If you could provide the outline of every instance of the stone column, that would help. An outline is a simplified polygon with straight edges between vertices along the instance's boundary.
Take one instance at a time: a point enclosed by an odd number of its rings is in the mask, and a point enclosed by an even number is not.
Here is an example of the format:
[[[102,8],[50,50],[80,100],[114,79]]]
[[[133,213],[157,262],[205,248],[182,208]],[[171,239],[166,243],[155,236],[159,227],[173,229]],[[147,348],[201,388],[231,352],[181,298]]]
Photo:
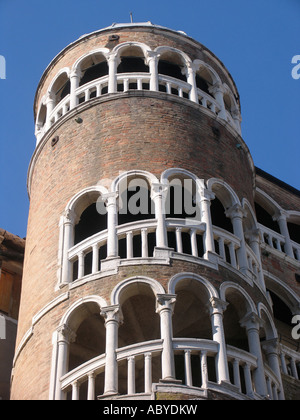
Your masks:
[[[135,383],[135,357],[133,356],[131,356],[127,358],[128,365],[127,372],[127,392],[130,396],[131,395],[135,394],[136,390]]]
[[[274,220],[278,222],[281,234],[282,235],[283,235],[285,239],[285,243],[284,248],[287,255],[293,258],[294,258],[294,255],[292,246],[289,233],[287,222],[287,217],[285,212],[281,211],[273,217]]]
[[[210,311],[212,327],[213,340],[219,343],[219,351],[216,357],[216,370],[218,383],[225,382],[230,382],[226,346],[224,330],[223,323],[223,314],[229,304],[217,298],[212,297],[209,302],[208,306]]]
[[[211,200],[215,198],[215,194],[210,191],[206,189],[202,189],[200,193],[201,213],[201,222],[205,223],[206,227],[203,240],[205,249],[204,252],[204,258],[209,259],[209,253],[215,253],[214,239],[212,221],[210,208],[211,204]]]
[[[199,103],[197,91],[196,76],[196,66],[192,63],[188,63],[187,66],[186,73],[187,81],[191,86],[190,96],[190,100],[196,103]]]
[[[231,218],[232,223],[233,227],[234,235],[238,237],[240,241],[240,247],[237,251],[238,260],[239,266],[240,271],[244,274],[248,275],[248,262],[247,258],[246,245],[244,236],[243,223],[243,219],[246,215],[245,211],[240,205],[236,204],[226,211],[226,216]]]
[[[165,220],[165,195],[167,190],[167,186],[163,184],[157,184],[152,184],[151,198],[155,205],[155,216],[157,220],[156,237],[156,246],[159,248],[168,248],[167,232]]]
[[[69,356],[69,347],[71,343],[75,341],[76,335],[67,325],[63,325],[58,328],[57,333],[57,360],[56,381],[55,396],[55,400],[62,400],[66,399],[66,394],[62,392],[61,388],[60,379],[68,372]]]
[[[279,359],[279,349],[278,340],[276,339],[271,339],[273,340],[268,340],[261,344],[264,350],[268,360],[268,364],[272,370],[275,374],[280,384],[280,400],[284,400],[284,393],[282,381],[281,376],[280,366]]]
[[[259,263],[258,275],[258,279],[260,284],[264,291],[265,290],[266,290],[265,282],[264,280],[262,264],[261,260],[260,239],[260,233],[259,229],[253,229],[252,231],[248,231],[246,234],[247,238],[249,241],[251,249],[252,249],[256,256]]]
[[[157,306],[156,311],[160,316],[161,338],[163,340],[162,363],[162,380],[167,381],[175,381],[175,368],[173,346],[173,337],[172,318],[174,307],[176,300],[176,295],[164,294],[157,294]]]
[[[45,129],[48,130],[51,126],[50,120],[50,116],[55,107],[55,99],[54,95],[50,92],[48,92],[45,103],[46,103],[46,118]]]
[[[78,104],[78,102],[76,96],[76,90],[78,89],[80,82],[81,75],[81,71],[77,69],[75,70],[73,70],[70,74],[70,110],[74,109]]]
[[[119,305],[113,305],[101,309],[101,315],[105,318],[106,336],[106,353],[105,374],[104,395],[112,395],[118,393],[118,368],[116,356],[116,350],[118,347],[118,331],[119,325],[122,321],[122,316],[121,311]]]
[[[248,337],[249,351],[251,354],[257,357],[257,367],[254,372],[254,379],[256,392],[263,397],[266,397],[268,393],[267,390],[262,353],[261,349],[259,332],[262,322],[262,320],[254,313],[249,313],[240,321],[240,325],[245,328],[246,328]]]
[[[150,90],[153,91],[157,91],[159,90],[158,71],[158,61],[159,55],[155,52],[151,51],[147,51],[147,64],[149,65],[150,77]]]
[[[213,86],[209,88],[210,93],[213,95],[220,106],[221,109],[218,115],[218,116],[226,121],[227,121],[227,117],[224,100],[224,91],[223,87],[221,83],[218,82],[213,85]]]
[[[76,221],[77,216],[73,211],[69,210],[64,213],[61,220],[62,226],[62,260],[61,264],[62,266],[61,271],[61,275],[60,284],[64,284],[72,282],[72,263],[69,261],[68,254],[69,249],[74,245],[74,228]]]
[[[145,393],[151,393],[152,389],[152,354],[149,352],[144,354],[144,389]]]
[[[114,258],[118,256],[118,246],[117,229],[116,231],[117,223],[117,193],[114,192],[106,194],[103,194],[102,197],[106,204],[107,214],[107,226],[108,230],[107,249],[107,258]]]
[[[87,400],[95,400],[95,372],[90,372],[88,375],[88,385]]]
[[[108,89],[108,93],[113,93],[117,92],[117,68],[120,62],[120,60],[116,53],[109,53],[107,57],[109,69],[109,76]]]
[[[231,112],[236,128],[238,133],[241,135],[241,124],[242,118],[239,110],[236,108]]]

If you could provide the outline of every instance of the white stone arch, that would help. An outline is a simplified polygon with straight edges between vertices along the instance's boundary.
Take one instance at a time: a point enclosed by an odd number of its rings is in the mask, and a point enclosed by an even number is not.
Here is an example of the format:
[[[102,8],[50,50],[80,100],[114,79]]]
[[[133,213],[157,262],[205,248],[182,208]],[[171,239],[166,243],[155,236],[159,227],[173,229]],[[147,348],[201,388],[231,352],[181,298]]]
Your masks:
[[[96,295],[90,295],[82,298],[73,303],[67,310],[62,317],[60,322],[56,330],[53,334],[52,341],[53,345],[52,352],[52,362],[50,379],[49,396],[49,400],[61,400],[66,399],[66,394],[61,389],[61,379],[68,371],[68,364],[70,353],[70,344],[76,340],[76,331],[82,322],[90,312],[91,308],[91,305],[96,305],[92,310],[101,313],[101,309],[107,306],[105,299]]]
[[[69,260],[68,255],[69,249],[74,245],[75,233],[75,225],[79,222],[81,215],[90,204],[97,203],[101,195],[107,195],[108,191],[105,187],[98,185],[94,186],[88,187],[75,194],[68,203],[63,214],[60,219],[59,228],[59,241],[58,264],[58,283],[57,287],[59,288],[61,284],[71,283],[72,264]]]
[[[169,178],[173,177],[175,175],[179,175],[194,180],[197,185],[202,185],[200,186],[204,188],[204,180],[199,179],[196,175],[189,171],[185,169],[179,168],[170,168],[166,170],[161,174],[161,183],[164,184],[168,184],[169,180]]]
[[[252,206],[248,200],[249,199],[243,198],[242,201],[242,205],[243,209],[247,212],[247,216],[249,219],[249,224],[252,225],[252,229],[257,229],[257,221],[255,212]]]
[[[139,42],[135,42],[129,41],[131,42],[125,42],[118,45],[112,50],[112,54],[114,54],[120,59],[122,51],[125,49],[132,48],[130,47],[137,48],[138,48],[142,50],[144,56],[145,62],[146,64],[148,61],[148,53],[152,51],[150,47],[147,45],[143,43]]]
[[[291,210],[286,212],[287,216],[287,221],[290,222],[298,224],[300,224],[300,212],[298,211],[291,211]]]
[[[165,291],[162,285],[157,281],[151,278],[143,276],[134,276],[136,277],[131,277],[120,282],[113,290],[111,294],[111,305],[119,305],[120,303],[120,299],[121,295],[125,292],[125,290],[131,286],[136,285],[138,286],[139,284],[144,285],[149,285],[152,290],[155,297],[159,294],[163,294],[166,292]]]
[[[160,46],[155,49],[155,52],[160,56],[164,53],[170,53],[179,55],[181,57],[182,63],[185,66],[186,70],[188,66],[191,66],[192,62],[192,61],[188,55],[182,51],[176,48],[168,46]]]
[[[100,185],[88,187],[74,195],[68,203],[65,209],[65,214],[72,214],[76,218],[80,217],[81,214],[89,204],[95,202],[100,195],[104,195],[108,193],[108,189]]]
[[[226,104],[226,108],[230,113],[239,109],[239,107],[232,91],[226,83],[223,83],[224,98],[227,97],[228,97],[229,101],[230,102]]]
[[[72,321],[72,317],[76,311],[81,311],[82,308],[82,314],[84,314],[84,307],[86,304],[93,303],[97,304],[99,307],[99,314],[101,310],[104,307],[108,306],[106,300],[103,298],[99,296],[95,295],[89,295],[91,296],[86,296],[78,300],[71,305],[65,313],[62,318],[59,324],[59,327],[63,326],[67,326],[72,329],[76,329],[74,327],[75,323]],[[75,322],[78,323],[78,321]]]
[[[220,200],[224,206],[225,208],[229,208],[235,205],[237,205],[241,206],[241,203],[237,195],[231,186],[224,181],[220,179],[214,178],[210,178],[207,182],[207,186],[208,190],[216,195]]]
[[[279,214],[284,211],[280,205],[270,196],[265,192],[259,188],[257,187],[255,191],[255,201],[263,207],[272,215],[270,216],[274,216],[277,214]]]
[[[258,314],[257,309],[255,304],[254,302],[248,293],[239,285],[235,283],[228,281],[230,282],[224,282],[220,287],[219,294],[220,292],[220,299],[226,302],[227,302],[226,296],[226,292],[230,289],[236,290],[240,295],[244,298],[248,305],[247,309],[247,313],[251,312],[256,314],[257,316]]]
[[[69,80],[70,76],[70,69],[69,67],[65,67],[60,70],[59,71],[51,82],[49,86],[47,91],[49,95],[52,95],[53,93],[53,89],[55,84],[58,80],[63,74],[67,74],[66,75]]]
[[[267,289],[271,290],[274,293],[280,297],[280,298],[286,305],[291,311],[295,315],[300,315],[300,299],[293,289],[289,287],[286,283],[274,275],[266,271],[265,270],[264,275]]]
[[[111,192],[118,192],[120,183],[125,180],[130,178],[131,179],[136,177],[145,178],[151,187],[154,184],[159,183],[159,181],[157,177],[149,172],[140,170],[132,170],[130,171],[123,172],[112,182],[111,187]]]
[[[47,96],[48,95],[44,95],[41,99],[38,109],[36,120],[36,125],[35,123],[36,129],[36,136],[43,127],[46,122],[47,114],[46,102]]]
[[[278,338],[278,333],[276,327],[269,310],[267,308],[261,301],[258,305],[258,313],[260,318],[264,320],[264,323],[263,328],[265,331],[266,335],[266,339],[269,340],[276,338]]]
[[[197,274],[189,272],[185,272],[183,273],[179,273],[172,277],[169,282],[168,285],[168,293],[171,294],[175,294],[176,287],[181,281],[191,279],[189,280],[194,280],[202,284],[206,289],[208,293],[209,297],[209,299],[214,298],[218,298],[219,296],[217,291],[215,288],[209,281]]]
[[[84,54],[76,60],[72,67],[71,72],[79,74],[81,71],[81,67],[80,67],[83,61],[92,56],[101,55],[107,60],[107,56],[109,53],[109,49],[107,48],[99,48],[90,51]]]
[[[210,75],[212,79],[213,83],[213,85],[218,84],[222,85],[221,79],[217,72],[207,63],[199,59],[197,59],[193,61],[193,65],[196,72],[197,72],[201,69],[199,68],[204,68]]]

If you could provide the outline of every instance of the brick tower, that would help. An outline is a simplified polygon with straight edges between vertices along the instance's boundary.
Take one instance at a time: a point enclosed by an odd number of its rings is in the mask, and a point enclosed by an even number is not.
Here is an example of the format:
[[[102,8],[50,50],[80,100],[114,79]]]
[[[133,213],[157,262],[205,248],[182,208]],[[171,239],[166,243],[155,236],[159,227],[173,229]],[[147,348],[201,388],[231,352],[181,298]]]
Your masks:
[[[34,104],[37,143],[28,172],[30,207],[17,342],[12,379],[11,399],[151,399],[173,394],[180,399],[285,399],[285,382],[297,393],[299,354],[289,328],[293,316],[299,314],[299,287],[295,275],[299,274],[300,246],[291,231],[298,233],[299,217],[299,193],[262,172],[257,172],[247,146],[241,136],[241,119],[239,95],[232,77],[219,59],[205,47],[185,34],[149,23],[116,24],[79,38],[56,56],[46,69],[38,86]],[[279,341],[279,327],[290,337],[290,344]],[[263,224],[263,220],[275,220],[276,214],[279,229]]]

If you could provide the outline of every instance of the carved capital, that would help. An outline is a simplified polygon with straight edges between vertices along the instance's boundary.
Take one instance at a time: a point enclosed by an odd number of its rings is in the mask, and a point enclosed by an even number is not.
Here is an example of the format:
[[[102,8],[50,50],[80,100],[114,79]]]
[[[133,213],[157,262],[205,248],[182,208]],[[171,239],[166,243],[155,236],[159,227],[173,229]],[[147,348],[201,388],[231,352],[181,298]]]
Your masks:
[[[156,308],[156,312],[159,313],[164,310],[170,311],[173,314],[175,302],[176,302],[176,295],[170,294],[157,294]]]

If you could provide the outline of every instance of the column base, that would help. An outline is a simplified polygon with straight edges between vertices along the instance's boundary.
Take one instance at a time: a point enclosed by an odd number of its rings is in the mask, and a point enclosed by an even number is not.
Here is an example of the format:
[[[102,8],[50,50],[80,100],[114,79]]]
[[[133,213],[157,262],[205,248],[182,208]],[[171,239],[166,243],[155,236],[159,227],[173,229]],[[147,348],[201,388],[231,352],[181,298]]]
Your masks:
[[[159,380],[159,384],[166,385],[172,385],[170,384],[178,385],[182,385],[182,380],[178,380],[174,378],[164,378],[166,379],[161,379]]]

